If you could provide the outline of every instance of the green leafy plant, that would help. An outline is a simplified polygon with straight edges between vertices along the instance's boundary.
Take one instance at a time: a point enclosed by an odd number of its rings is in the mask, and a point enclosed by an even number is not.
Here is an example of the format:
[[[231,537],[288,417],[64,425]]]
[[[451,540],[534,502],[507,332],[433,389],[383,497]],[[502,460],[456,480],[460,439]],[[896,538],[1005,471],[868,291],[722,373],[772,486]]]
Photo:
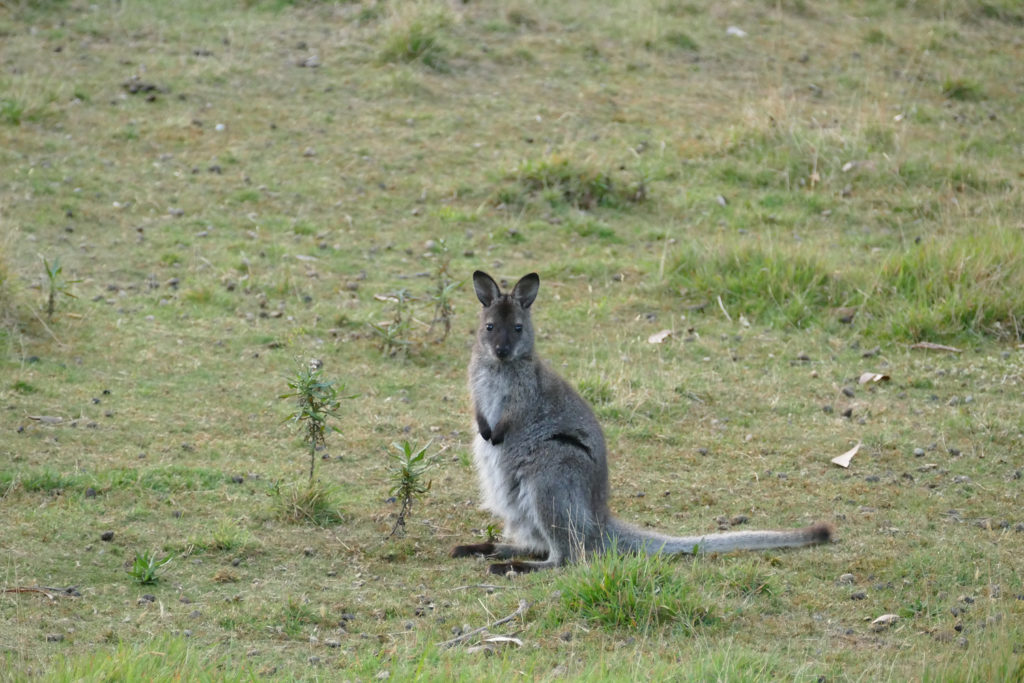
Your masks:
[[[62,294],[71,298],[76,298],[74,294],[70,291],[70,285],[76,283],[80,282],[80,280],[65,280],[62,275],[62,266],[58,257],[51,263],[44,256],[42,258],[48,283],[47,314],[48,319],[52,319],[55,310],[58,294]]]
[[[407,441],[392,444],[398,452],[392,455],[396,459],[391,472],[392,486],[388,493],[402,503],[394,526],[389,536],[394,536],[400,528],[404,531],[406,520],[410,514],[414,501],[426,494],[431,487],[432,482],[428,480],[424,484],[425,474],[433,464],[432,459],[425,456],[431,443],[417,449]]]
[[[302,426],[304,441],[309,449],[310,460],[309,481],[313,483],[315,473],[316,451],[326,446],[326,435],[328,430],[339,431],[335,428],[327,426],[327,418],[337,417],[341,400],[352,396],[341,396],[339,392],[344,390],[344,386],[323,378],[323,362],[315,358],[305,365],[300,365],[294,377],[288,380],[288,385],[293,391],[279,396],[284,399],[295,399],[298,409],[285,419]]]
[[[438,341],[443,342],[450,333],[454,311],[454,307],[452,303],[452,295],[461,283],[452,280],[450,270],[451,255],[444,239],[438,240],[439,248],[438,265],[435,272],[435,289],[432,299],[434,306],[434,313],[429,332],[433,331],[435,326],[439,324],[443,327]]]
[[[145,551],[135,553],[133,563],[127,572],[139,583],[145,585],[155,584],[160,578],[159,574],[162,570],[172,559],[171,554],[159,559],[155,552]]]

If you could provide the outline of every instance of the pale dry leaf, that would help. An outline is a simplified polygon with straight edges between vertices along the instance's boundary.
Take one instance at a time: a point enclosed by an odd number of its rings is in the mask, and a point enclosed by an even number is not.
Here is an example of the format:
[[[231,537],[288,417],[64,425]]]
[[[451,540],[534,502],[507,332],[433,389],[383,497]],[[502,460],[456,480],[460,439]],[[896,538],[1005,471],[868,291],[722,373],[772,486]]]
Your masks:
[[[871,624],[872,629],[876,631],[880,631],[893,625],[899,618],[899,616],[895,614],[883,614],[872,621]]]
[[[652,344],[661,344],[667,339],[672,336],[672,330],[665,329],[653,334],[649,336],[647,341]]]
[[[864,384],[882,382],[891,380],[889,375],[872,372],[865,372],[860,375],[858,382],[860,384]]]
[[[858,442],[855,446],[842,454],[831,459],[831,462],[844,468],[848,468],[852,459],[856,454],[861,446],[861,442]]]

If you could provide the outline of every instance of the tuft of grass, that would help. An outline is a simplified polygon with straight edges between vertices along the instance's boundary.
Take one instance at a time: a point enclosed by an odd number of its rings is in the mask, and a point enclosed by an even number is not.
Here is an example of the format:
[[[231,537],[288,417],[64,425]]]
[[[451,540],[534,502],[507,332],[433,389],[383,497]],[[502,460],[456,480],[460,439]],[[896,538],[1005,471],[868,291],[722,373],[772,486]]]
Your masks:
[[[669,282],[689,304],[708,308],[721,306],[733,318],[744,315],[756,322],[798,327],[805,327],[818,320],[826,308],[848,305],[848,296],[843,284],[816,255],[803,250],[783,251],[777,248],[764,248],[750,245],[713,249],[691,244],[681,250],[671,267]]]
[[[699,51],[699,46],[696,40],[686,32],[677,30],[666,33],[663,39],[664,43],[672,47],[682,50],[694,52]]]
[[[0,490],[19,489],[26,492],[60,492],[81,486],[81,479],[77,477],[66,475],[49,468],[33,469],[19,474],[12,471],[0,471]]]
[[[296,524],[310,524],[323,527],[339,523],[343,520],[344,516],[335,500],[335,488],[318,480],[302,485],[294,485],[283,487],[276,483],[272,488],[271,493],[275,515],[281,521]]]
[[[676,563],[662,555],[630,555],[611,552],[590,557],[582,564],[569,568],[557,579],[563,619],[580,619],[603,628],[616,630],[646,633],[655,628],[669,626],[689,635],[715,623],[718,618],[690,583],[677,570]]]
[[[449,58],[451,50],[447,41],[447,33],[454,23],[454,17],[451,10],[445,3],[432,0],[416,0],[415,2],[393,3],[391,12],[382,24],[379,37],[378,60],[383,63],[419,63],[435,71],[445,72],[450,69]]]
[[[947,99],[965,102],[975,102],[983,100],[986,98],[985,94],[981,86],[976,82],[970,79],[961,77],[959,78],[948,78],[943,82],[942,93]]]
[[[96,649],[85,654],[74,656],[60,655],[55,666],[41,679],[50,683],[100,683],[108,681],[152,681],[164,683],[181,680],[208,681],[215,680],[229,682],[253,681],[254,677],[248,666],[229,663],[218,656],[200,652],[184,638],[168,636],[140,642],[118,642],[116,647]]]
[[[21,101],[11,98],[2,98],[0,101],[0,121],[7,125],[14,126],[20,126],[25,112],[25,105]]]
[[[633,203],[640,203],[647,199],[647,184],[642,180],[631,184],[614,178],[612,173],[573,160],[567,157],[555,154],[537,159],[525,160],[515,169],[511,177],[515,184],[513,188],[503,188],[497,195],[498,203],[520,207],[539,197],[552,206],[565,205],[580,209],[590,209],[598,207],[619,207]]]
[[[958,237],[950,240],[930,240],[891,256],[882,264],[872,296],[866,305],[875,317],[875,328],[893,337],[915,341],[950,338],[965,334],[1003,338],[1024,339],[1024,264],[1019,257],[1024,247],[1024,235],[1021,230],[994,229],[983,235]]]

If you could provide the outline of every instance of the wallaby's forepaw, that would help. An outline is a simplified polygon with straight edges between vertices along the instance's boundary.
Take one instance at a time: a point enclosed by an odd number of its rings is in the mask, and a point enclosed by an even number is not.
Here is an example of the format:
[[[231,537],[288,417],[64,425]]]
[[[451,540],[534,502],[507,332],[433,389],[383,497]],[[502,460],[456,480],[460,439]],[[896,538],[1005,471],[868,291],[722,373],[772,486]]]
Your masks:
[[[481,413],[476,413],[476,419],[479,433],[485,441],[490,441],[492,436],[491,427]]]
[[[495,552],[495,545],[492,543],[479,543],[475,544],[459,545],[451,549],[450,556],[453,558],[470,557],[479,555],[486,556],[493,556]]]
[[[537,567],[528,563],[512,561],[512,562],[490,564],[489,568],[489,572],[496,575],[505,576],[527,573],[537,570]]]

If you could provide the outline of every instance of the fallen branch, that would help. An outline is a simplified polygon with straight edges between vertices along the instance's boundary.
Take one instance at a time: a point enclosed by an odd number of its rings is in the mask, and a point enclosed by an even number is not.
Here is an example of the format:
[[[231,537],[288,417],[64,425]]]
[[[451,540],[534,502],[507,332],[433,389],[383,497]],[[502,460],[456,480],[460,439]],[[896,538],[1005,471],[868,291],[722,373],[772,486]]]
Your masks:
[[[495,621],[490,624],[483,626],[444,642],[439,643],[439,647],[447,649],[463,643],[475,636],[495,627],[513,620],[525,613],[530,604],[524,599],[520,599],[518,608],[511,614]]]
[[[65,588],[59,588],[40,586],[17,586],[2,589],[0,592],[5,593],[38,593],[44,595],[51,600],[55,600],[55,596],[66,597],[81,597],[80,592],[73,586]]]
[[[951,352],[954,353],[962,353],[962,350],[958,348],[946,345],[926,341],[922,341],[911,345],[909,348],[914,349],[930,350]]]

